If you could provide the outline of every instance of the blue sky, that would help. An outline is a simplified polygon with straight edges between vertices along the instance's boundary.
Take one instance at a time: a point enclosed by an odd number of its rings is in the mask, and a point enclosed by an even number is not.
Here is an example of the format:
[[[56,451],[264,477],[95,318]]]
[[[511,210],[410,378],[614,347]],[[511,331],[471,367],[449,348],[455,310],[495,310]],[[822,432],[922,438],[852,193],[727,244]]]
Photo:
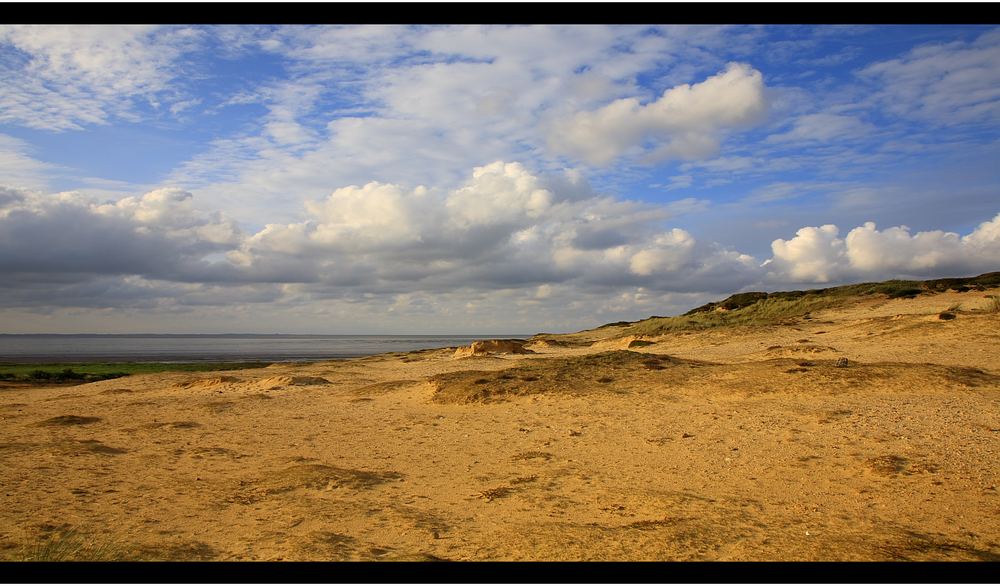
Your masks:
[[[675,313],[738,290],[797,288],[898,277],[925,278],[1000,270],[1000,28],[980,26],[221,26],[3,26],[0,31],[0,265],[7,279],[0,287],[0,331],[401,333],[566,331],[617,320]]]

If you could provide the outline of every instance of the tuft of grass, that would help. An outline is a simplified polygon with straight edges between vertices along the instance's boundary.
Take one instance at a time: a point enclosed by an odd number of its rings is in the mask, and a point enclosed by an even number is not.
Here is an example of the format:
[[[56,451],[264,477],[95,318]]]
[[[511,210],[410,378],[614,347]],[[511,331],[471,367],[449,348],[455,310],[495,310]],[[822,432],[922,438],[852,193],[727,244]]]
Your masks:
[[[111,542],[98,542],[74,529],[70,529],[50,536],[42,541],[25,546],[22,550],[20,556],[20,561],[43,562],[84,561],[118,561],[131,559],[134,557],[130,551],[122,545]]]
[[[1000,295],[989,295],[989,301],[985,309],[989,313],[1000,313]]]

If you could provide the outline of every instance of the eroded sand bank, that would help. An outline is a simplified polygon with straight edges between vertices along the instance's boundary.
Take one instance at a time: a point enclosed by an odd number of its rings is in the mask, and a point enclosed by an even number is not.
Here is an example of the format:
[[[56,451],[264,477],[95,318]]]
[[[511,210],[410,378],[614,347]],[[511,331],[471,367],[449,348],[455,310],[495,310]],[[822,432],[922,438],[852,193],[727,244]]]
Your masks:
[[[1000,315],[976,310],[985,303],[981,291],[896,300],[866,299],[781,326],[687,332],[632,342],[615,327],[527,345],[535,353],[459,357],[447,349],[209,375],[186,373],[137,376],[72,387],[4,390],[0,396],[0,486],[0,558],[19,559],[34,545],[70,529],[124,558],[200,560],[372,560],[376,559],[523,560],[998,560],[1000,550]],[[963,308],[954,320],[940,320],[937,313],[958,303]]]

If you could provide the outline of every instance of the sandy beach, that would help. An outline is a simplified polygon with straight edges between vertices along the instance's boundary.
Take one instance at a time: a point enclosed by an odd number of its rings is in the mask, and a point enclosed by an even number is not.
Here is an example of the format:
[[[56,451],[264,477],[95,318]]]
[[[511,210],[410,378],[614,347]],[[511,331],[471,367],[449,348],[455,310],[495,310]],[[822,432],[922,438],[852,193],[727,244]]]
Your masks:
[[[450,348],[230,372],[140,375],[76,386],[5,389],[0,394],[0,486],[0,559],[25,559],[41,545],[72,532],[99,559],[216,560],[1000,560],[1000,314],[985,310],[995,290],[937,293],[904,300],[872,295],[768,327],[725,327],[637,337],[624,324],[568,335],[539,335],[518,343],[477,353]],[[952,320],[939,314],[957,306]]]

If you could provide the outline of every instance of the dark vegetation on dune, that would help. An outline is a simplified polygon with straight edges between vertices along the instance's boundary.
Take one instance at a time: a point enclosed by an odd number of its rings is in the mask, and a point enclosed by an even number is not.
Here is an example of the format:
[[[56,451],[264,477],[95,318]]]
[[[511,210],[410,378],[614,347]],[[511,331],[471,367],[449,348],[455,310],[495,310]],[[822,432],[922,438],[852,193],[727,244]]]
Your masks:
[[[923,295],[931,295],[948,291],[983,291],[1000,286],[1000,272],[991,272],[974,277],[937,279],[923,281],[901,280],[855,284],[819,289],[772,292],[747,292],[735,294],[721,301],[708,303],[675,317],[654,316],[637,322],[614,322],[596,328],[625,327],[621,335],[657,335],[675,331],[704,329],[723,326],[751,326],[782,325],[798,319],[810,319],[809,312],[838,307],[857,297],[880,295],[888,299],[910,299]]]
[[[988,288],[1000,286],[1000,272],[991,272],[976,277],[960,278],[949,278],[921,281],[894,280],[872,283],[863,283],[822,289],[789,291],[769,293],[763,292],[749,292],[735,294],[722,301],[710,303],[691,310],[683,315],[687,316],[718,309],[733,310],[752,305],[763,299],[797,299],[810,296],[821,297],[844,298],[882,294],[889,298],[913,298],[919,295],[938,293],[950,290],[965,292],[971,290],[984,291]]]
[[[78,384],[118,378],[134,374],[141,374],[165,372],[190,372],[219,371],[266,367],[271,363],[265,362],[202,362],[197,363],[69,363],[47,364],[0,364],[0,381],[37,384]]]

